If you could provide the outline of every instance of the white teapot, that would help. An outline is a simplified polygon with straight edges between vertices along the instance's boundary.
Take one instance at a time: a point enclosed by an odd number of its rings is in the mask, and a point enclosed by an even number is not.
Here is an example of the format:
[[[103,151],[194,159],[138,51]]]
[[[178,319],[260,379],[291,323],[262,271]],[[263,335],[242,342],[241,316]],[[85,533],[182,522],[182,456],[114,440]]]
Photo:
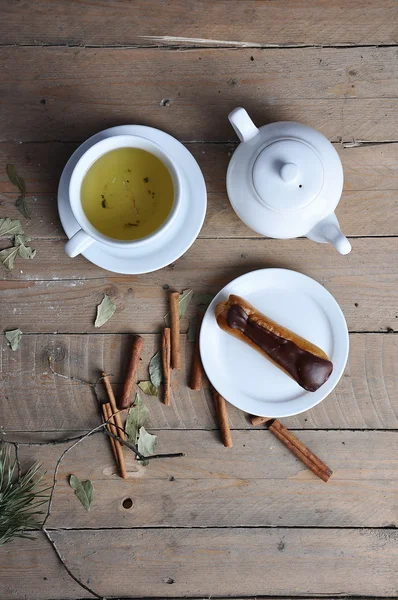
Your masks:
[[[329,140],[319,132],[303,124],[292,122],[277,122],[257,128],[244,108],[236,108],[228,117],[241,142],[230,161],[227,174],[227,191],[232,207],[243,222],[255,231],[267,237],[285,239],[305,236],[314,241],[333,244],[340,254],[349,254],[352,245],[341,231],[334,211],[340,199],[343,187],[343,170],[339,156]]]

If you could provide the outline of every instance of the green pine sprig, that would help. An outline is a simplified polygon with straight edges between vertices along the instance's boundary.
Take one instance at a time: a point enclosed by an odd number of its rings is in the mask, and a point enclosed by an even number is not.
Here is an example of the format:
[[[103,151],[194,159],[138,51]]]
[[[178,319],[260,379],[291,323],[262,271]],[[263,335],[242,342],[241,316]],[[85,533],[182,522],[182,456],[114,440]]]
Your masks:
[[[0,546],[16,538],[32,538],[28,531],[40,528],[42,523],[40,516],[45,513],[38,508],[48,501],[49,497],[45,492],[50,488],[43,488],[42,481],[44,474],[37,476],[41,465],[35,464],[24,475],[17,475],[17,460],[12,461],[8,449],[0,447]]]

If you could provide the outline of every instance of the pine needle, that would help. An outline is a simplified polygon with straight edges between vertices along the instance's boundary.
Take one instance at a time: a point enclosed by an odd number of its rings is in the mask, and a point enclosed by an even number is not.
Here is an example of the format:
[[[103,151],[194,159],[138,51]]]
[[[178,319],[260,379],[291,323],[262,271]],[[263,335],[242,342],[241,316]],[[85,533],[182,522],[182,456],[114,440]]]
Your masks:
[[[48,501],[49,496],[45,492],[50,488],[44,488],[41,484],[44,475],[38,476],[40,465],[35,464],[24,474],[18,477],[16,472],[17,460],[11,461],[9,450],[0,447],[0,546],[17,537],[22,538],[32,538],[28,531],[40,528],[42,523],[40,516],[45,513],[38,508]]]

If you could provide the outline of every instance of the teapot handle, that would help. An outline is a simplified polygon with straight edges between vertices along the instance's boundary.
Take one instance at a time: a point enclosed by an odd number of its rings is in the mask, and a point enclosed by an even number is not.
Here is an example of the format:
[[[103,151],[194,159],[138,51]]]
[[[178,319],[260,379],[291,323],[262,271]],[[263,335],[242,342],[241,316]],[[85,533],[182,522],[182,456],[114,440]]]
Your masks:
[[[341,231],[336,215],[333,212],[317,224],[307,235],[308,238],[314,241],[324,243],[330,243],[335,246],[335,247],[340,254],[345,255],[349,253],[352,248],[349,240],[345,237]]]
[[[252,138],[259,133],[259,129],[256,127],[245,109],[241,107],[238,107],[231,112],[228,116],[228,118],[232,126],[239,138],[241,142],[246,142]]]

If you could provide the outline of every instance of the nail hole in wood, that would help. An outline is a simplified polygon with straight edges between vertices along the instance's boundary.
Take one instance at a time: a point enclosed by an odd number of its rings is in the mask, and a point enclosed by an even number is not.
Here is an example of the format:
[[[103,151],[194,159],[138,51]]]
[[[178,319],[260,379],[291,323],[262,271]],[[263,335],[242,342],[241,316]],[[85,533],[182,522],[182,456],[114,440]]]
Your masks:
[[[133,500],[130,498],[125,498],[122,503],[123,508],[128,509],[132,508],[133,504]]]

